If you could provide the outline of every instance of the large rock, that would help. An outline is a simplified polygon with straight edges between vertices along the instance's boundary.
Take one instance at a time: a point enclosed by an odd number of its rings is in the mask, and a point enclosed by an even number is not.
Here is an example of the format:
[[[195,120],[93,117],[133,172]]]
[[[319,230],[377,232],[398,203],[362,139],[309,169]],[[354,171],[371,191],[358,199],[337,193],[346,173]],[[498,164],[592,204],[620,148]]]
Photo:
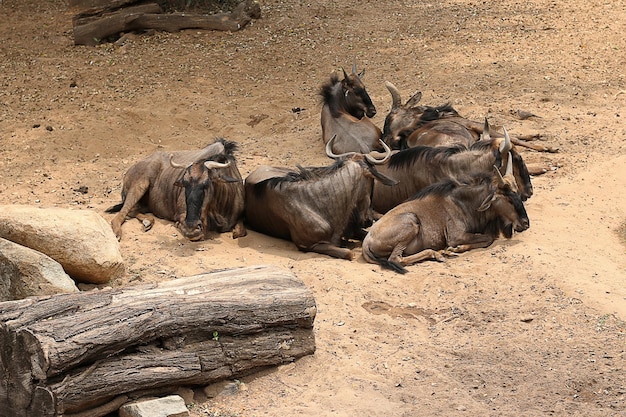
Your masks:
[[[98,284],[105,283],[124,274],[125,269],[118,242],[107,221],[95,212],[88,210],[75,210],[60,208],[43,208],[21,205],[0,205],[0,237],[44,253],[61,264],[67,273],[77,281]]]
[[[0,301],[8,301],[22,299],[30,296],[41,295],[50,295],[60,293],[70,293],[79,291],[74,282],[64,271],[60,264],[42,253],[4,239],[0,239]]]

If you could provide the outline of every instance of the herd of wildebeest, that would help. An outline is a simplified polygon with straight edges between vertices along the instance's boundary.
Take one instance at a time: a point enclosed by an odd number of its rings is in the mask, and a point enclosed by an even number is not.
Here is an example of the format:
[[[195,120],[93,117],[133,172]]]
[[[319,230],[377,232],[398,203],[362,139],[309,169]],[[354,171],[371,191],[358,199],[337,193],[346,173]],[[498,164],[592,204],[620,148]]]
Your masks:
[[[246,227],[261,233],[292,241],[298,249],[350,260],[354,241],[361,241],[363,259],[401,273],[407,272],[405,266],[428,259],[440,261],[470,249],[488,247],[501,235],[508,238],[529,228],[529,220],[523,202],[533,195],[530,173],[515,146],[527,146],[524,141],[509,136],[505,128],[498,133],[486,122],[474,122],[463,117],[449,104],[437,106],[418,105],[422,95],[418,92],[403,104],[399,90],[391,83],[385,83],[392,96],[392,107],[381,130],[369,119],[377,113],[363,83],[354,65],[350,74],[343,69],[343,78],[337,71],[320,87],[322,135],[327,155],[335,161],[323,167],[295,167],[260,166],[243,179],[237,167],[235,155],[237,143],[221,138],[202,149],[155,153],[133,165],[124,175],[121,203],[106,210],[116,214],[110,223],[119,240],[123,222],[130,217],[137,217],[148,231],[154,222],[152,215],[175,222],[182,235],[191,240],[208,239],[212,233],[232,232],[233,238],[246,236]]]

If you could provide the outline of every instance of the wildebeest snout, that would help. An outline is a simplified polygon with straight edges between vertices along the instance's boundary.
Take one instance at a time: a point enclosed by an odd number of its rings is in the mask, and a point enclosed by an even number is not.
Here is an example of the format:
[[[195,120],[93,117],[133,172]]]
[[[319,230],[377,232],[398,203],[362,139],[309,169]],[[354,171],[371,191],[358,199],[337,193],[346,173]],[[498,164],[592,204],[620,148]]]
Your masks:
[[[178,227],[182,234],[188,239],[192,241],[202,240],[204,237],[204,232],[201,220],[196,220],[190,222],[184,221],[178,223]]]
[[[526,217],[520,217],[518,221],[515,226],[515,231],[518,232],[522,232],[526,230],[530,227],[530,222],[528,218]]]

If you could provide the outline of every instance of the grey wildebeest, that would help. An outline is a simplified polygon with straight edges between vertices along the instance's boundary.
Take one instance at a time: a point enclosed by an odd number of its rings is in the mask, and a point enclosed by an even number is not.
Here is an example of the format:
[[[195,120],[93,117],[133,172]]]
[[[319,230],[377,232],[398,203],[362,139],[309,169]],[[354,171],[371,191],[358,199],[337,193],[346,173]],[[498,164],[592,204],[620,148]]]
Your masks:
[[[484,173],[463,180],[448,179],[425,188],[412,198],[389,211],[372,225],[362,244],[362,253],[365,260],[371,263],[377,263],[401,273],[407,272],[404,266],[430,259],[444,261],[443,255],[450,255],[488,246],[502,234],[507,238],[512,237],[513,231],[521,232],[529,228],[529,221],[526,211],[516,188],[516,183],[509,168],[504,178],[496,168],[496,174],[489,175]]]
[[[109,213],[118,212],[111,222],[112,228],[117,237],[121,238],[121,227],[127,217],[136,217],[143,222],[145,230],[149,230],[155,221],[148,213],[160,218],[176,222],[177,227],[185,237],[191,240],[200,240],[208,238],[211,232],[226,232],[232,230],[234,239],[246,235],[246,231],[243,225],[244,201],[243,181],[233,154],[237,147],[236,143],[220,138],[203,149],[171,152],[157,152],[134,164],[124,175],[122,191],[122,202],[106,210]]]
[[[323,140],[325,144],[329,143],[330,139],[335,137],[332,147],[332,151],[337,154],[356,152],[364,154],[374,150],[382,150],[379,144],[381,133],[380,129],[369,119],[376,114],[376,109],[369,96],[361,79],[364,74],[364,70],[360,73],[356,74],[356,65],[353,66],[351,75],[343,69],[343,79],[339,79],[337,72],[333,72],[329,81],[322,85],[320,89],[320,95],[322,100],[321,123]]]
[[[262,166],[253,171],[245,180],[245,215],[247,226],[255,231],[294,242],[299,250],[316,252],[343,259],[353,259],[351,250],[341,246],[344,241],[351,238],[362,239],[365,235],[363,228],[370,226],[372,218],[371,214],[370,197],[375,179],[392,186],[395,182],[378,173],[376,167],[387,160],[390,150],[386,147],[386,155],[381,159],[377,159],[368,154],[352,153],[337,155],[332,152],[332,138],[326,146],[327,155],[337,160],[332,165],[325,167],[298,167],[299,171],[276,167]]]
[[[383,140],[393,149],[403,149],[416,146],[447,146],[455,144],[463,144],[468,147],[474,142],[478,141],[484,132],[485,124],[464,118],[449,104],[434,107],[417,105],[422,96],[420,92],[415,93],[403,106],[399,90],[390,82],[384,83],[392,96],[392,107],[385,120],[382,136]],[[558,149],[514,137],[510,139],[514,145],[545,152],[557,152]],[[501,138],[504,136],[497,132],[492,132],[493,138]],[[532,139],[537,135],[525,138]]]
[[[507,134],[503,140],[493,139],[487,141],[483,140],[474,143],[469,149],[462,145],[446,147],[436,147],[420,146],[395,152],[390,158],[388,163],[378,168],[381,173],[400,182],[395,187],[388,187],[383,184],[375,183],[372,198],[372,206],[375,212],[383,214],[412,196],[424,188],[442,180],[480,173],[490,173],[496,165],[502,174],[508,164],[508,160],[512,160],[512,171],[522,200],[529,198],[533,192],[530,176],[524,162],[519,155],[513,150]]]

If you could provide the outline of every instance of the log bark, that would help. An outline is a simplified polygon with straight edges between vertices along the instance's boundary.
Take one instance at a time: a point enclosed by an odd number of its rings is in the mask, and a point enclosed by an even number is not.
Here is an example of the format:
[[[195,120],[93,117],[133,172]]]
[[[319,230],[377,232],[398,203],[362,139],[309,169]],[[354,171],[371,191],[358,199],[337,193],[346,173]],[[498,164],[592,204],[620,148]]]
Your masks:
[[[197,29],[231,31],[237,31],[249,24],[251,20],[260,17],[260,5],[252,0],[243,0],[232,12],[209,15],[188,13],[162,13],[161,7],[155,3],[136,5],[128,5],[133,2],[129,0],[118,0],[107,5],[86,3],[92,7],[76,15],[73,20],[75,45],[96,45],[106,38],[125,32],[137,31],[151,29],[173,32],[185,29]]]
[[[315,351],[315,342],[312,327],[316,312],[315,302],[309,291],[294,275],[276,268],[259,266],[200,275],[133,288],[96,291],[0,303],[0,410],[9,410],[12,416],[54,416],[94,410],[122,396],[133,398],[148,391],[166,391],[182,385],[202,385],[247,374],[262,368],[289,362]]]

